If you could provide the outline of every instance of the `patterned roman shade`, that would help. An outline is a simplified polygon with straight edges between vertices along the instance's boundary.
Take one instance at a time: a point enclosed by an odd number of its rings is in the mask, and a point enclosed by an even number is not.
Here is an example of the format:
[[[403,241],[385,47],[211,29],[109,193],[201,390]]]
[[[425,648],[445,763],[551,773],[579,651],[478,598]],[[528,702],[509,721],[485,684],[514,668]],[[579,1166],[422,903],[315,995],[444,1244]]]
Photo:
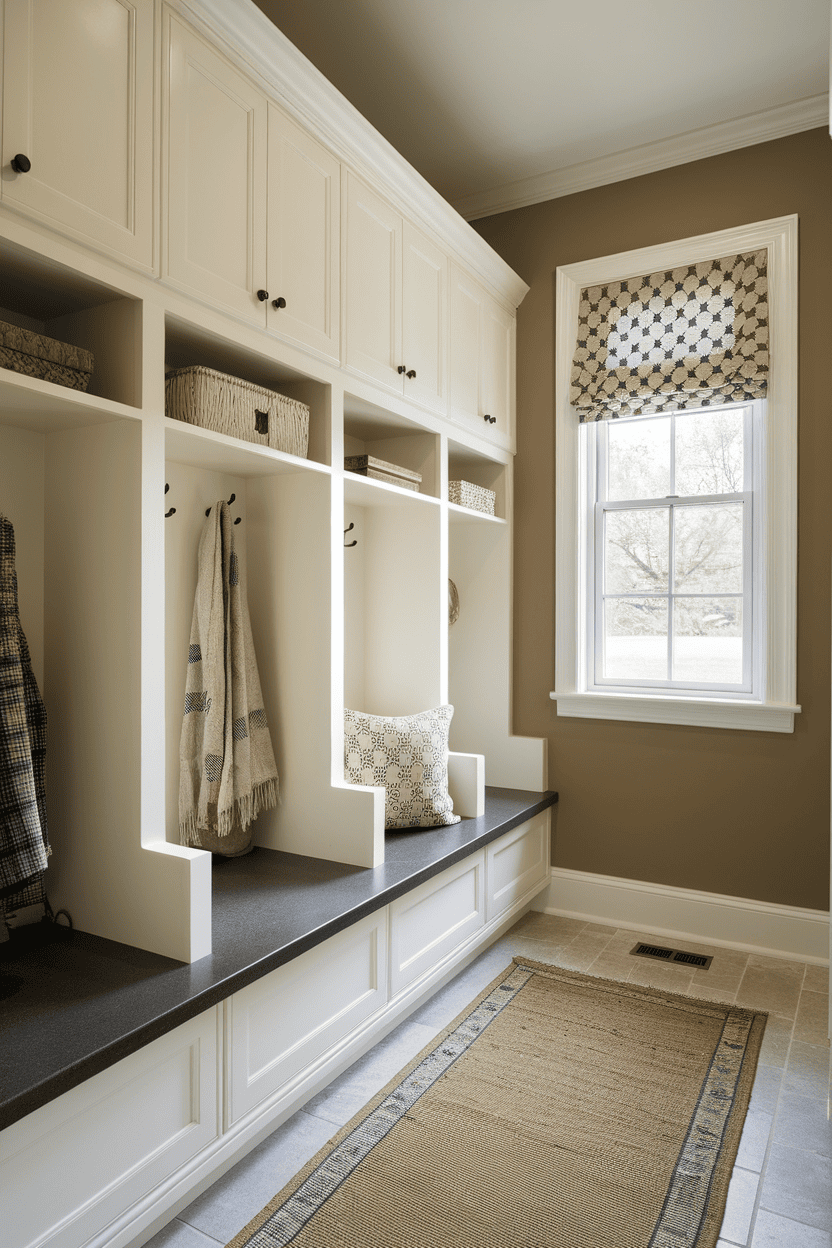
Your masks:
[[[577,340],[571,376],[570,402],[578,411],[581,422],[633,416],[681,408],[741,402],[765,397],[769,363],[767,275],[767,253],[765,249],[583,289],[581,294]]]

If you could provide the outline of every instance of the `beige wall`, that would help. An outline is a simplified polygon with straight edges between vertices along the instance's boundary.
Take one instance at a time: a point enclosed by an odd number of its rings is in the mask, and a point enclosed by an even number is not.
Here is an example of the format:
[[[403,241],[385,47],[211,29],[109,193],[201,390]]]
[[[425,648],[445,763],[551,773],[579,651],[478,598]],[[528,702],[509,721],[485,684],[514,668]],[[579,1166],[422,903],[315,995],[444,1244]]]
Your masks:
[[[827,302],[832,286],[832,142],[825,130],[817,130],[474,222],[477,229],[531,286],[518,319],[518,446],[516,490],[514,732],[549,737],[551,786],[561,792],[553,839],[553,863],[562,867],[825,910],[829,904],[830,785],[830,559],[832,549],[832,322]],[[798,703],[794,735],[558,718],[548,692],[554,688],[554,367],[555,269],[561,265],[792,213],[799,214],[800,269]]]

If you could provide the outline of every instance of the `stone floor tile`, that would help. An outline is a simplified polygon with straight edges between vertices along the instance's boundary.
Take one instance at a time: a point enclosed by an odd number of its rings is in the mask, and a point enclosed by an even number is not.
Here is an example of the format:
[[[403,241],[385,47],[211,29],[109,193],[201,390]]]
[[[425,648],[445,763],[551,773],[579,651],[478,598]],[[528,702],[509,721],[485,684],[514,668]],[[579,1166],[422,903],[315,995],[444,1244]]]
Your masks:
[[[749,1235],[754,1209],[759,1179],[758,1174],[735,1166],[730,1182],[720,1235],[732,1244],[745,1245]]]
[[[202,1233],[191,1226],[184,1223],[178,1219],[174,1219],[149,1240],[145,1244],[144,1248],[217,1248],[219,1241]]]
[[[511,964],[513,953],[500,942],[496,943],[477,958],[409,1016],[407,1021],[430,1027],[437,1030],[447,1026],[500,972]]]
[[[771,1113],[775,1112],[783,1082],[784,1074],[781,1068],[758,1065],[753,1086],[749,1109]]]
[[[829,1159],[801,1149],[772,1145],[763,1180],[760,1204],[762,1208],[827,1232],[832,1231],[832,1163]]]
[[[804,987],[799,1000],[794,1030],[794,1040],[821,1046],[829,1043],[829,993],[808,990]]]
[[[687,990],[687,995],[704,1001],[708,1001],[721,1004],[733,1004],[737,993],[708,987],[704,987],[694,978]]]
[[[773,1137],[774,1144],[803,1149],[817,1153],[827,1158],[832,1158],[832,1121],[830,1117],[828,1101],[820,1098],[803,1096],[784,1091],[779,1101]]]
[[[611,939],[616,933],[618,929],[614,926],[592,922],[586,924],[583,930],[583,934],[607,935]]]
[[[553,960],[554,964],[562,968],[582,972],[587,972],[599,953],[603,950],[603,946],[586,946],[582,947],[574,943],[556,951]]]
[[[517,956],[524,957],[537,961],[553,963],[559,950],[563,948],[565,943],[554,942],[535,939],[510,933],[499,942],[500,947],[509,951],[511,957]]]
[[[829,967],[812,964],[807,964],[803,984],[803,989],[811,991],[824,992],[828,993],[830,984]]]
[[[687,993],[692,981],[692,974],[690,968],[679,965],[669,965],[647,958],[633,958],[635,965],[628,978],[628,982],[659,988],[682,994]]]
[[[832,1237],[829,1233],[760,1208],[755,1221],[751,1248],[832,1248]]]
[[[794,1017],[797,1011],[804,970],[803,965],[756,955],[751,955],[737,993],[736,1004],[789,1017]]]
[[[528,938],[550,940],[556,944],[568,943],[587,925],[585,920],[546,914],[538,911],[528,911],[510,931]]]
[[[588,973],[592,975],[619,981],[626,981],[632,969],[632,959],[627,955],[611,951],[607,948],[602,951],[588,967]]]
[[[707,970],[701,969],[694,969],[694,983],[700,982],[705,986],[726,991],[734,992],[738,990],[748,964],[748,955],[731,950],[718,950],[711,965]]]
[[[179,1214],[179,1219],[195,1232],[200,1232],[225,1245],[231,1240],[327,1142],[338,1129],[333,1123],[310,1115],[301,1110],[296,1113]],[[209,1243],[184,1239],[181,1245],[175,1240],[170,1248],[211,1248]],[[169,1248],[165,1242],[157,1248]]]
[[[775,1014],[769,1014],[766,1024],[759,1059],[759,1064],[784,1068],[786,1064],[794,1024],[792,1018],[784,1018]]]
[[[793,1040],[790,1046],[785,1075],[784,1089],[789,1092],[826,1099],[829,1090],[830,1068],[830,1050],[828,1046],[813,1046],[800,1041]]]
[[[773,1113],[748,1108],[735,1164],[743,1169],[760,1173],[764,1164],[774,1117]]]

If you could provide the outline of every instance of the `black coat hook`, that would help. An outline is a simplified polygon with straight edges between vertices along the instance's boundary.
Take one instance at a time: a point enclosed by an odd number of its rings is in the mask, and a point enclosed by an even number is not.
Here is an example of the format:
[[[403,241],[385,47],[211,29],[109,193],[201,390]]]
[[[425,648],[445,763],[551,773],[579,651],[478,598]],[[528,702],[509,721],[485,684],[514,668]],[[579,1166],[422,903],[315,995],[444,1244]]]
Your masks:
[[[176,508],[172,507],[165,514],[165,518],[169,518],[171,516],[176,513]],[[164,493],[167,494],[169,490],[169,483],[165,483]]]
[[[357,540],[353,540],[351,543],[344,542],[344,548],[350,548],[357,546]],[[344,535],[345,535],[354,529],[354,524],[352,521],[344,531]]]
[[[232,505],[236,498],[236,494],[233,492],[228,501],[228,505]],[[205,512],[206,517],[210,514],[211,508],[209,505]],[[240,522],[241,518],[237,518],[234,522],[236,524]]]

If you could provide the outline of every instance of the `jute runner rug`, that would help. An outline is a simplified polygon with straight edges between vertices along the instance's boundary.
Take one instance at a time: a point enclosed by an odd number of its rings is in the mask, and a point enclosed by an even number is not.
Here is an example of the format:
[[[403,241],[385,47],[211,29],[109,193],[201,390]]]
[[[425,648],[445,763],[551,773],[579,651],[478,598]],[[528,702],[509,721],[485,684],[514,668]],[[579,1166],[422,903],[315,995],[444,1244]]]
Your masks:
[[[766,1020],[763,1014],[515,959],[514,963],[370,1103],[253,1220],[227,1248],[568,1248],[715,1248]]]

